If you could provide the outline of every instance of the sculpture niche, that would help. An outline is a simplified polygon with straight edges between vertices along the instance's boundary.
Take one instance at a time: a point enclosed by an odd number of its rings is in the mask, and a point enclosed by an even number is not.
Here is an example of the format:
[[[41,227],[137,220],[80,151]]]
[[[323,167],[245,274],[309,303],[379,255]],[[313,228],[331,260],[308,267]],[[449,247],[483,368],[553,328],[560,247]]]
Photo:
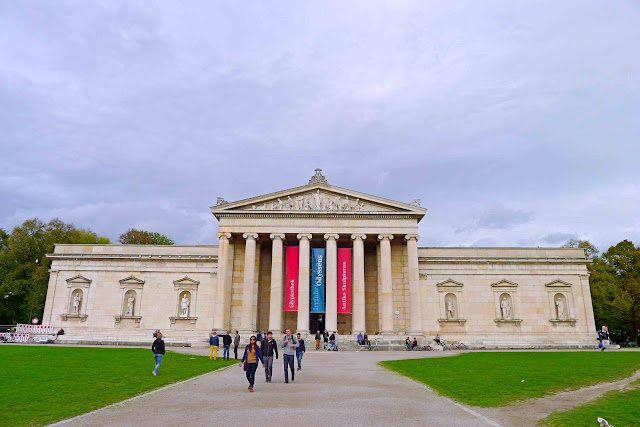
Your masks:
[[[457,303],[455,295],[451,294],[447,294],[445,298],[446,315],[446,319],[449,320],[455,320],[458,318],[457,315]]]
[[[78,291],[74,293],[74,294],[72,302],[73,312],[74,315],[79,315],[80,311],[81,304],[82,298],[81,293],[82,292]]]
[[[512,316],[511,311],[511,303],[510,296],[508,295],[503,294],[502,299],[501,297],[500,305],[501,319],[506,320],[510,320]]]

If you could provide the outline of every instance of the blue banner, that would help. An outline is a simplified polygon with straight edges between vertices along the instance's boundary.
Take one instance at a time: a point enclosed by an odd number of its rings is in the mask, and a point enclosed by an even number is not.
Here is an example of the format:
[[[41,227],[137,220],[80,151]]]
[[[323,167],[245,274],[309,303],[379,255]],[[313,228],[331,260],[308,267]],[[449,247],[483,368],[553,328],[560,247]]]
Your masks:
[[[310,313],[325,313],[325,248],[312,248],[312,263],[311,286],[311,296]]]

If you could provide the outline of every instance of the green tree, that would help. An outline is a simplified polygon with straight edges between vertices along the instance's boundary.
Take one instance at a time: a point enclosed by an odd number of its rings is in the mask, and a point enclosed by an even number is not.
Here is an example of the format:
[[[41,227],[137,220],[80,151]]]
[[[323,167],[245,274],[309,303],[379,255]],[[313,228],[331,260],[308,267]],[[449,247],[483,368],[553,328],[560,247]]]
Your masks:
[[[592,244],[587,240],[569,239],[562,247],[569,248],[577,248],[584,249],[585,253],[588,258],[594,258],[598,256],[599,252],[598,248]]]
[[[173,245],[174,241],[170,238],[157,232],[152,232],[132,228],[120,235],[119,240],[121,244],[156,245]]]
[[[27,220],[21,225],[14,228],[10,235],[0,233],[0,324],[28,322],[31,317],[41,317],[45,301],[51,262],[45,255],[53,252],[55,244],[73,243],[78,244],[100,244],[109,243],[109,239],[100,236],[88,230],[78,229],[71,224],[67,224],[58,219],[45,223],[36,218]]]
[[[635,247],[631,241],[625,240],[610,248],[602,255],[603,259],[610,268],[615,280],[617,292],[616,298],[619,303],[618,308],[622,310],[626,310],[627,323],[629,327],[629,334],[633,340],[637,342],[640,325],[640,247]]]

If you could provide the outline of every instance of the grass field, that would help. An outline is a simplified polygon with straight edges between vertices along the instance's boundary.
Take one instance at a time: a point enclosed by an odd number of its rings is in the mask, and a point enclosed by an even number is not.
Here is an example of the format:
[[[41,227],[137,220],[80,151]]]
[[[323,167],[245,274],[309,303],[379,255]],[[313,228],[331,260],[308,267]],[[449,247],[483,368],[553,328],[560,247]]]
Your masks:
[[[607,393],[600,398],[587,404],[575,408],[569,411],[553,413],[548,417],[540,422],[541,425],[548,426],[592,426],[596,425],[597,417],[605,418],[609,423],[617,427],[626,426],[640,426],[640,380],[637,380],[629,385],[637,387],[635,389],[627,391],[614,391]]]
[[[417,359],[380,362],[382,366],[426,384],[438,392],[466,404],[487,407],[503,406],[529,398],[540,397],[546,394],[569,389],[574,389],[605,381],[612,381],[630,376],[640,368],[640,352],[597,352],[495,352],[467,353],[452,357]]]
[[[208,357],[167,352],[163,359],[159,375],[154,377],[151,373],[155,364],[151,349],[93,348],[1,345],[0,350],[0,359],[2,363],[0,386],[0,412],[2,425],[42,425],[91,411],[154,389],[230,365],[235,361],[210,361]]]

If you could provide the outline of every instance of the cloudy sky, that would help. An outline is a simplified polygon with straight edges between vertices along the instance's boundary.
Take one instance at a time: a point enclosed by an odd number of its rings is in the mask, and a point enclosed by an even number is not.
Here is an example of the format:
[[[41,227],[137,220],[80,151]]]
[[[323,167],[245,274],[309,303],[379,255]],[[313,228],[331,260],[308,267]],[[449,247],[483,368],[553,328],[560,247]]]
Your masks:
[[[429,211],[420,225],[421,246],[557,246],[572,237],[589,239],[603,249],[625,238],[640,242],[640,3],[636,2],[568,1],[556,2],[397,2],[212,2],[17,2],[0,0],[0,227],[9,229],[34,216],[47,220],[57,217],[115,240],[130,226],[161,232],[184,244],[216,244],[217,223],[208,209],[220,195],[231,201],[306,184],[315,167],[321,167],[331,184],[401,201],[419,198]]]

